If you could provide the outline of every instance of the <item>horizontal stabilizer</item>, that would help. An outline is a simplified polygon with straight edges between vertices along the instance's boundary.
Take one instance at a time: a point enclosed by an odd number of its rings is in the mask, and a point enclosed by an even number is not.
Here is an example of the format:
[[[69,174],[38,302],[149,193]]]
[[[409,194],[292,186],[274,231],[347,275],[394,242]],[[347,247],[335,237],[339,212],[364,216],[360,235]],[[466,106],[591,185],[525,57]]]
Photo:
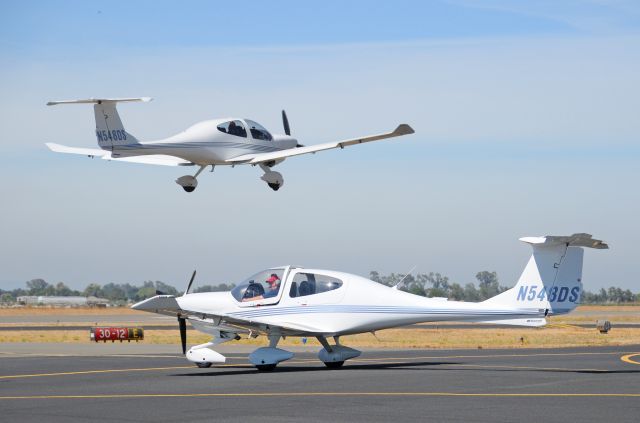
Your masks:
[[[111,152],[106,150],[85,148],[70,147],[54,143],[46,143],[46,146],[52,151],[60,153],[75,154],[91,157],[99,157],[105,160],[123,162],[131,162],[135,163],[159,165],[170,166],[189,166],[194,164],[191,162],[174,156],[154,154],[155,155],[143,155],[126,157],[114,158],[111,156]]]
[[[121,102],[148,102],[153,99],[150,97],[140,97],[136,98],[97,98],[81,99],[69,100],[51,101],[46,104],[49,106],[64,104],[98,104],[104,102],[110,102],[114,103]]]
[[[503,325],[515,326],[534,327],[540,327],[544,326],[548,323],[545,318],[526,318],[522,319],[517,319],[499,320],[487,321],[475,322],[478,323],[490,324]]]
[[[533,237],[528,237],[520,238],[520,241],[536,246],[551,246],[562,245],[578,247],[584,247],[598,249],[609,249],[608,245],[603,241],[592,238],[592,235],[584,233],[578,233],[568,236],[555,236]]]
[[[106,155],[110,155],[111,154],[107,151],[99,149],[84,148],[70,147],[54,143],[44,143],[51,151],[60,153],[75,154],[83,155],[91,157],[102,157]]]

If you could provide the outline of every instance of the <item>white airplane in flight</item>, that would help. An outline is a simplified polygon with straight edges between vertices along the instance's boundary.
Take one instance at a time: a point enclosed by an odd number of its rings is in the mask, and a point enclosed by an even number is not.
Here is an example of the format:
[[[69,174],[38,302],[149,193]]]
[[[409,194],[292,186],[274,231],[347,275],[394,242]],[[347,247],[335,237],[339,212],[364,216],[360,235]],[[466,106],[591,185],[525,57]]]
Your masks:
[[[47,105],[70,104],[93,104],[96,124],[96,136],[100,149],[79,148],[47,143],[48,148],[55,152],[78,154],[110,160],[173,166],[200,166],[194,175],[186,175],[175,180],[186,192],[193,192],[197,186],[197,178],[204,169],[211,165],[211,172],[217,165],[228,165],[233,166],[243,164],[258,165],[264,173],[261,178],[274,190],[278,190],[283,184],[284,180],[281,174],[270,169],[289,157],[406,135],[414,133],[413,129],[407,124],[401,124],[392,132],[309,146],[300,145],[296,139],[292,137],[286,113],[282,111],[283,124],[285,135],[272,134],[255,121],[239,118],[229,118],[209,120],[198,123],[175,135],[161,140],[142,142],[125,130],[116,108],[117,102],[148,102],[152,98],[122,98],[69,100],[48,102]]]
[[[477,322],[537,327],[545,325],[547,316],[569,313],[578,305],[582,289],[583,247],[607,249],[607,244],[587,234],[575,234],[570,236],[525,237],[520,239],[533,247],[533,253],[516,286],[485,301],[477,303],[422,297],[383,285],[359,276],[340,272],[289,266],[272,268],[257,273],[239,284],[231,292],[189,293],[195,275],[195,271],[183,296],[159,295],[133,305],[133,309],[178,317],[183,352],[188,360],[202,367],[225,362],[225,357],[210,348],[222,343],[247,337],[268,336],[269,346],[256,349],[249,356],[249,361],[260,370],[272,370],[281,362],[292,358],[294,354],[276,346],[283,337],[316,337],[323,347],[317,356],[329,368],[341,367],[346,360],[359,356],[361,352],[340,344],[340,336],[367,332],[424,322],[451,321]],[[186,324],[188,320],[195,329],[213,336],[210,342],[192,347],[186,352]],[[336,343],[329,343],[331,337]]]

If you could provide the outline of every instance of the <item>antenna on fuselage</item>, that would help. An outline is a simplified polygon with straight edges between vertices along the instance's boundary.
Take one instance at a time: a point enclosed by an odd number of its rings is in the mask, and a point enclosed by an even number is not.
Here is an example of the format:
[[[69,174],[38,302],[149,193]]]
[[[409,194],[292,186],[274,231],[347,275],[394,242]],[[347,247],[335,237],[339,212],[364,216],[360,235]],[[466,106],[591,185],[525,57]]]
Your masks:
[[[397,284],[392,287],[392,288],[397,290],[399,289],[406,278],[408,276],[414,271],[417,266],[418,265],[414,265],[410,271],[406,274],[404,276]]]

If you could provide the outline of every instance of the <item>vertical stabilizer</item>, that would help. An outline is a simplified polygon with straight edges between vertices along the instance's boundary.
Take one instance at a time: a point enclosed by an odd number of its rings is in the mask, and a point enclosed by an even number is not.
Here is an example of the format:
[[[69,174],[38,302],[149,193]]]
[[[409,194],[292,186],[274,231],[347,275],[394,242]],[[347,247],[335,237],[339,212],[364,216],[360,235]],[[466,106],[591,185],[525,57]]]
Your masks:
[[[70,104],[94,104],[94,111],[96,127],[96,135],[98,144],[102,149],[112,151],[119,146],[138,144],[139,142],[136,138],[125,130],[116,108],[117,103],[122,102],[136,102],[138,101],[147,102],[152,100],[148,97],[140,98],[128,98],[94,99],[68,100],[47,102],[47,105]]]
[[[516,286],[492,298],[485,301],[485,303],[513,307],[533,309],[544,309],[549,314],[559,314],[568,313],[576,307],[579,301],[582,290],[583,247],[602,249],[608,248],[607,244],[599,240],[592,239],[591,235],[585,234],[575,234],[571,236],[553,236],[520,238],[524,242],[529,243],[533,249],[533,253]]]

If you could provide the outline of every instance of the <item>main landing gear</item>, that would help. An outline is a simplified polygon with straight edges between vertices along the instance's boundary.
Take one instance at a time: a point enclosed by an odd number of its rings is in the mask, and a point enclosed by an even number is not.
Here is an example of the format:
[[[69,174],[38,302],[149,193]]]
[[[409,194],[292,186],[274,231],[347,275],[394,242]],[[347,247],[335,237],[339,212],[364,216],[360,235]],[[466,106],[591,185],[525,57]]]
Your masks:
[[[259,166],[264,171],[264,175],[260,178],[266,182],[269,187],[276,191],[284,184],[284,180],[282,175],[278,172],[273,171],[269,168],[275,164],[270,162],[265,164],[260,163]]]
[[[280,335],[269,335],[270,344],[269,347],[259,348],[250,354],[249,359],[252,364],[260,371],[273,371],[279,363],[292,358],[294,354],[276,347],[280,338]],[[339,336],[334,336],[335,345],[330,345],[325,336],[318,336],[317,338],[324,348],[318,352],[318,357],[325,365],[328,369],[336,369],[342,367],[345,361],[360,356],[361,352],[356,350],[339,344]]]
[[[273,371],[280,362],[291,359],[294,355],[293,353],[276,347],[281,337],[280,335],[268,335],[270,343],[268,347],[259,348],[251,353],[249,356],[249,361],[260,371]]]
[[[279,190],[284,184],[284,177],[278,172],[271,170],[271,167],[275,165],[275,161],[264,163],[258,164],[264,173],[261,177],[262,180],[266,182],[269,187],[275,191]],[[188,193],[192,192],[197,188],[198,182],[197,178],[204,170],[208,165],[204,165],[193,175],[185,175],[176,179],[175,182],[183,188]],[[215,165],[211,165],[211,172],[214,172]]]
[[[341,368],[346,360],[360,356],[361,352],[357,350],[341,345],[340,345],[338,336],[334,336],[335,345],[330,345],[324,336],[318,336],[317,338],[324,348],[319,351],[318,358],[324,363],[327,368],[334,369]]]
[[[192,175],[186,175],[178,178],[175,182],[179,185],[187,192],[193,192],[196,188],[198,184],[197,178],[199,175],[208,165],[203,165],[205,166],[200,166],[200,168],[195,175],[191,176]],[[211,165],[211,172],[214,172],[215,165]]]

